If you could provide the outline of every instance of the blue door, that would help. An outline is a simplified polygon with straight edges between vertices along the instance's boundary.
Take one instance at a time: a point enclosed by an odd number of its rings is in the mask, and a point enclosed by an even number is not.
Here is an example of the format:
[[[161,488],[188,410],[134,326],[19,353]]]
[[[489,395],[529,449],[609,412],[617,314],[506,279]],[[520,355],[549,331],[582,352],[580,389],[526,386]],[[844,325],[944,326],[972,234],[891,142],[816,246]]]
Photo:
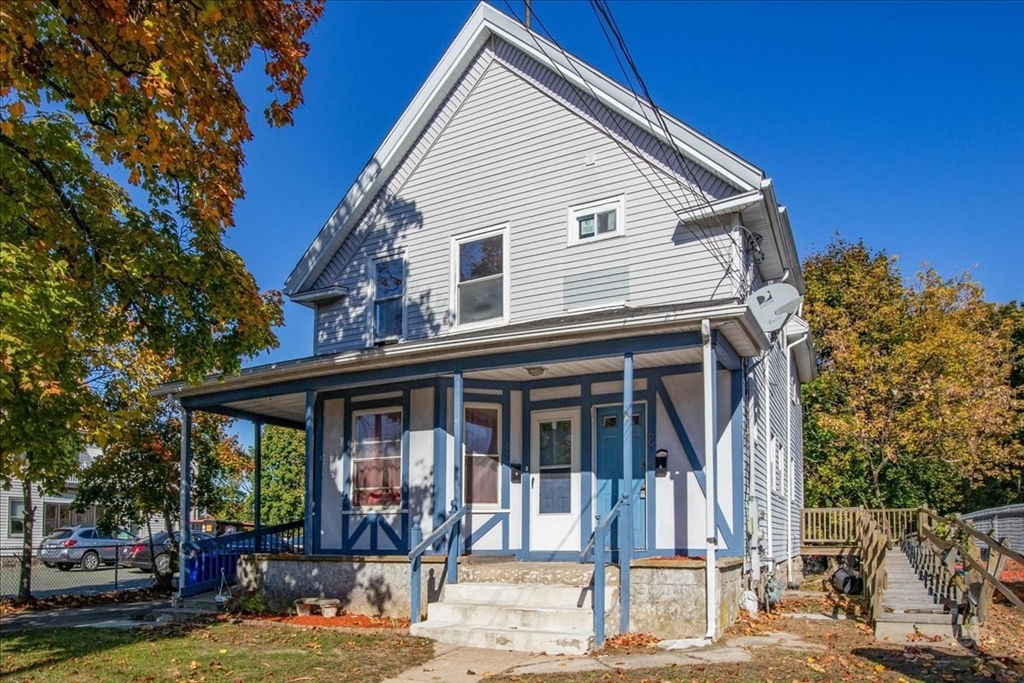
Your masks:
[[[596,496],[597,512],[603,519],[621,497],[623,490],[623,450],[622,405],[599,407],[596,411],[596,459],[595,468],[597,483]],[[635,549],[645,549],[647,521],[646,504],[646,459],[647,426],[645,406],[641,404],[634,404],[633,417],[632,476],[632,504]],[[611,548],[619,548],[617,520],[611,530]]]

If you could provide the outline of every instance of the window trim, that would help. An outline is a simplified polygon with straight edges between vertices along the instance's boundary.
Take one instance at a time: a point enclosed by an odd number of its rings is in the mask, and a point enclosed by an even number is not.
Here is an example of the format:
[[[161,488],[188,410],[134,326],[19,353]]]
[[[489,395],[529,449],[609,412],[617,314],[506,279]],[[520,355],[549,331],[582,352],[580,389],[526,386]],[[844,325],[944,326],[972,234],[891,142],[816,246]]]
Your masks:
[[[477,511],[491,511],[502,510],[502,494],[503,463],[502,459],[504,447],[503,441],[504,427],[504,417],[501,403],[489,402],[469,402],[463,404],[463,415],[462,426],[463,430],[462,449],[462,457],[460,475],[463,479],[461,504]],[[470,409],[481,409],[496,410],[498,417],[496,430],[498,452],[494,454],[470,455],[467,451],[465,433],[467,424],[466,411]],[[467,487],[466,482],[466,460],[470,457],[495,457],[498,465],[496,484],[496,490],[495,503],[467,503],[466,498]]]
[[[6,531],[7,538],[24,538],[24,513],[25,503],[23,499],[17,498],[10,498],[8,501],[8,511],[7,509],[8,525]],[[12,513],[12,509],[15,503],[20,504],[22,508],[22,513],[20,516],[20,520],[22,525],[22,529],[20,533],[14,533],[11,528],[11,523],[15,517]]]
[[[449,314],[452,321],[451,331],[458,332],[495,327],[506,325],[510,323],[510,222],[451,236],[450,259],[450,299]],[[495,318],[468,323],[461,323],[459,319],[459,277],[460,273],[459,254],[459,247],[464,243],[476,241],[501,234],[503,241],[502,277],[503,287],[503,314]]]
[[[405,453],[404,410],[401,405],[396,405],[353,410],[351,414],[351,439],[349,445],[349,480],[348,489],[349,507],[351,511],[361,512],[382,511],[394,511],[405,510],[407,504],[405,492],[402,487],[405,477]],[[397,505],[362,505],[357,503],[355,494],[356,484],[356,463],[366,460],[371,460],[371,458],[357,458],[355,454],[355,446],[358,442],[356,436],[356,425],[359,418],[365,415],[381,414],[399,412],[402,429],[402,433],[399,439],[399,461],[400,465],[399,474],[400,485],[399,485],[401,500]]]
[[[408,337],[408,253],[404,248],[392,254],[368,257],[368,276],[369,284],[367,312],[367,340],[366,344],[368,348],[374,347],[381,343],[405,341]],[[400,260],[402,264],[402,271],[403,275],[402,290],[400,297],[388,297],[392,298],[400,298],[402,314],[402,329],[399,337],[392,336],[378,337],[375,328],[375,306],[377,299],[376,265],[378,262]]]
[[[625,237],[626,229],[625,194],[619,196],[572,206],[567,209],[567,229],[568,247],[584,244],[589,244],[619,237]],[[578,218],[588,214],[596,214],[614,210],[616,214],[616,231],[600,234],[595,232],[594,236],[581,238],[578,231]]]

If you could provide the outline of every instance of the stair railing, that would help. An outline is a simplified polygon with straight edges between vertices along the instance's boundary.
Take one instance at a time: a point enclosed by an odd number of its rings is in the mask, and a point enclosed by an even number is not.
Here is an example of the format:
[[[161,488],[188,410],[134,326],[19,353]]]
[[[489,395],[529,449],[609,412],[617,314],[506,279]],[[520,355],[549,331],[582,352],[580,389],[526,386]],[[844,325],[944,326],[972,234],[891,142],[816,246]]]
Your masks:
[[[981,533],[959,519],[943,517],[923,507],[918,515],[918,538],[920,547],[919,572],[934,593],[949,606],[971,611],[980,623],[984,623],[995,591],[999,591],[1014,607],[1024,610],[1024,602],[997,578],[1007,558],[1024,564],[1024,557],[990,535]]]
[[[451,584],[458,583],[458,558],[462,551],[461,521],[465,516],[469,508],[465,506],[459,507],[454,499],[451,504],[451,511],[448,519],[436,528],[424,540],[421,525],[421,516],[417,515],[413,518],[411,530],[411,542],[413,547],[408,556],[410,563],[410,577],[411,623],[419,623],[421,615],[421,567],[423,554],[443,538],[445,542],[447,558],[446,583]]]
[[[587,544],[580,555],[580,562],[585,563],[592,548],[594,557],[593,588],[593,608],[594,642],[595,650],[603,647],[605,636],[605,580],[606,552],[612,523],[618,518],[621,506],[629,494],[624,492],[622,498],[612,508],[604,519],[595,514],[595,528]],[[620,615],[629,614],[622,602],[626,593],[620,588]],[[628,571],[620,573],[623,581],[628,581]],[[620,625],[620,632],[628,631],[628,625]]]
[[[860,556],[863,585],[863,592],[868,608],[868,616],[873,623],[882,615],[884,590],[887,586],[887,578],[884,564],[887,550],[891,541],[877,520],[872,518],[868,510],[861,509],[859,519]]]

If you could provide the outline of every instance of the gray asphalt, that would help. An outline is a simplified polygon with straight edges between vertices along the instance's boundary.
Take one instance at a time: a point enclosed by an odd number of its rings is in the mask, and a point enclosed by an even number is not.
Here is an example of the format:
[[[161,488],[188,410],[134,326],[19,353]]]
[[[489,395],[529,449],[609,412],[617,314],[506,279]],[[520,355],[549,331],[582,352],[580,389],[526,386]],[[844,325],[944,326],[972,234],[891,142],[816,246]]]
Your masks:
[[[0,615],[0,633],[42,628],[73,627],[130,628],[146,623],[140,619],[153,610],[170,607],[171,601],[167,599],[130,603],[90,606],[92,607],[66,608],[44,611],[33,611],[16,614]]]

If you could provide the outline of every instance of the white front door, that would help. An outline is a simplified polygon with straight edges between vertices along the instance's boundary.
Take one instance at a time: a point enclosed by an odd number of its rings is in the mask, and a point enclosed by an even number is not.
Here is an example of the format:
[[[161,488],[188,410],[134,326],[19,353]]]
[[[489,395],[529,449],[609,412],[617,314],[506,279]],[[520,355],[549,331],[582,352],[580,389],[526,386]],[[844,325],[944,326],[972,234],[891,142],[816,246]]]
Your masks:
[[[549,410],[531,413],[530,482],[530,551],[580,551],[580,524],[581,502],[580,477],[580,409]]]

